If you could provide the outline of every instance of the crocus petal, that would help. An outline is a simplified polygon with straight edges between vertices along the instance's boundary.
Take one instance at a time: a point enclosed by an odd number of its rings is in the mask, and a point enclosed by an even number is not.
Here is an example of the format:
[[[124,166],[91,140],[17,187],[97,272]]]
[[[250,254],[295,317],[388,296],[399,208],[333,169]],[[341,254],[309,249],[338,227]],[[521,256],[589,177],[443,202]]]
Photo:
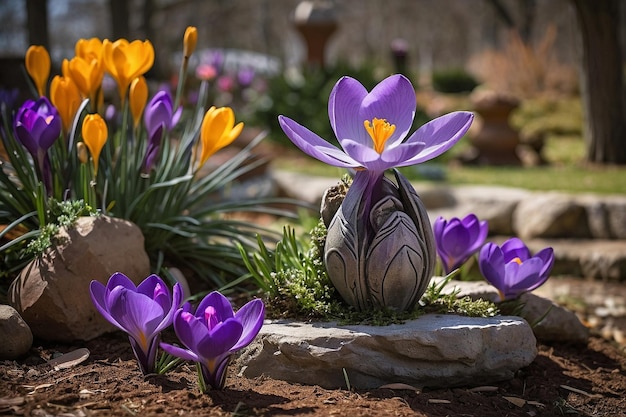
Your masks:
[[[351,139],[357,141],[362,140],[364,145],[367,135],[363,126],[364,120],[359,118],[359,111],[364,98],[367,96],[367,91],[363,85],[352,77],[342,77],[335,85],[330,94],[328,108],[330,123],[337,138],[341,141],[344,139]]]
[[[361,163],[357,161],[343,151],[323,139],[308,129],[289,118],[281,115],[278,119],[281,127],[284,132],[294,144],[304,152],[310,156],[330,165],[345,168],[356,168],[361,166]]]
[[[150,298],[154,298],[154,291],[156,286],[159,285],[166,290],[169,296],[169,290],[165,283],[157,274],[152,274],[145,279],[137,286],[137,292],[145,295]]]
[[[405,166],[420,163],[434,158],[440,155],[452,147],[467,131],[471,125],[474,117],[473,113],[467,112],[453,112],[437,118],[427,123],[422,126],[405,141],[408,142],[425,142],[425,148],[418,154],[406,161]]]
[[[174,313],[173,323],[175,332],[180,341],[189,349],[192,351],[197,352],[197,345],[201,339],[209,338],[210,334],[208,329],[201,319],[198,318],[189,312],[181,308]]]
[[[180,347],[161,342],[160,345],[161,349],[167,353],[174,356],[187,360],[197,362],[201,359],[193,352],[189,350],[181,348]]]
[[[372,90],[363,100],[358,116],[361,121],[361,128],[364,120],[372,120],[375,118],[384,119],[396,126],[395,131],[387,141],[387,146],[392,147],[404,139],[412,125],[416,108],[416,98],[415,91],[409,80],[403,75],[396,74],[388,77],[375,86]]]
[[[234,317],[234,314],[232,306],[229,300],[224,295],[217,291],[214,291],[203,298],[199,304],[196,311],[195,317],[204,318],[205,310],[210,306],[215,309],[215,314],[220,322],[226,321],[228,319]]]
[[[518,258],[523,262],[531,257],[530,252],[526,245],[525,245],[521,239],[515,237],[510,239],[503,243],[501,247],[504,255],[504,261],[507,263],[512,261],[513,259]]]
[[[97,174],[98,168],[99,157],[102,149],[107,140],[108,134],[108,128],[103,118],[98,114],[88,114],[83,121],[82,132],[83,140],[88,148],[92,156],[94,167],[94,173]]]
[[[209,338],[199,340],[196,348],[198,356],[208,359],[215,358],[230,351],[239,340],[242,334],[243,328],[242,324],[233,318],[230,318],[216,326],[210,334]]]
[[[536,253],[534,257],[541,259],[544,265],[540,273],[541,276],[547,279],[554,264],[554,253],[553,248],[549,247],[543,249],[537,253]]]
[[[501,291],[505,288],[505,266],[502,251],[496,244],[489,242],[483,246],[479,254],[479,268],[482,274],[487,281],[496,288]]]
[[[133,338],[139,342],[145,351],[147,350],[149,341],[154,337],[155,330],[163,318],[165,314],[162,308],[150,298],[142,294],[137,293],[121,287],[117,287],[111,291],[107,301],[107,306],[110,313],[117,321]]]
[[[146,106],[148,95],[148,86],[145,77],[139,76],[131,82],[129,94],[129,102],[135,129],[138,126],[141,119],[141,116]]]
[[[25,60],[26,70],[33,80],[38,91],[40,97],[45,95],[45,89],[49,76],[51,65],[50,55],[49,54],[45,47],[37,45],[31,45],[27,50]]]
[[[539,258],[531,258],[519,264],[516,262],[511,262],[505,265],[506,287],[503,291],[506,298],[512,297],[512,298],[516,297],[522,293],[530,291],[543,284],[548,277],[546,275],[545,279],[540,279],[540,273],[544,263]]]
[[[160,325],[154,331],[159,332],[171,325],[175,314],[182,302],[183,296],[183,291],[182,287],[179,282],[173,285],[173,292],[171,304],[169,311],[166,311],[166,315],[163,319]]]
[[[118,323],[116,319],[112,317],[109,313],[107,304],[105,299],[109,291],[106,288],[103,284],[97,281],[93,280],[90,284],[90,293],[92,301],[97,311],[108,321],[112,324],[117,327],[121,330],[125,331],[125,329]]]
[[[233,110],[229,107],[217,108],[213,106],[206,112],[201,125],[200,137],[202,146],[199,164],[200,167],[207,161],[209,157],[219,150],[233,142],[240,134],[244,126],[242,122],[234,125],[235,118]]]
[[[116,287],[121,286],[127,288],[131,290],[136,291],[136,287],[132,280],[122,273],[118,272],[112,274],[107,283],[107,289],[110,291]]]
[[[184,48],[183,49],[183,53],[185,58],[189,58],[194,51],[196,47],[198,35],[197,32],[197,28],[193,26],[188,26],[185,31],[184,35],[183,44]]]
[[[244,347],[251,343],[252,341],[257,335],[263,325],[265,308],[263,303],[260,299],[256,299],[250,301],[240,308],[235,315],[235,319],[239,321],[242,324],[243,328],[240,340],[231,348],[231,351],[235,351]]]

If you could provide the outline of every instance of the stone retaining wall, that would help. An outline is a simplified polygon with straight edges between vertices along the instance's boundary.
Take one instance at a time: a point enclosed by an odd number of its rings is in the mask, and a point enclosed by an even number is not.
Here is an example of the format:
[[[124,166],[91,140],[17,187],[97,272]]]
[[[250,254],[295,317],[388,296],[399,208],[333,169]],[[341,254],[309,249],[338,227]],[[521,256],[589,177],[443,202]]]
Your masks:
[[[524,240],[533,252],[549,245],[555,249],[556,260],[554,274],[578,276],[586,278],[626,282],[626,196],[616,195],[572,194],[556,192],[537,192],[520,189],[490,186],[454,186],[414,183],[416,190],[424,202],[432,222],[439,216],[446,218],[461,217],[474,212],[480,219],[489,221],[490,240],[502,240],[511,236],[517,236]],[[273,178],[284,194],[318,205],[324,190],[338,182],[338,178],[312,177],[290,172],[273,172]]]

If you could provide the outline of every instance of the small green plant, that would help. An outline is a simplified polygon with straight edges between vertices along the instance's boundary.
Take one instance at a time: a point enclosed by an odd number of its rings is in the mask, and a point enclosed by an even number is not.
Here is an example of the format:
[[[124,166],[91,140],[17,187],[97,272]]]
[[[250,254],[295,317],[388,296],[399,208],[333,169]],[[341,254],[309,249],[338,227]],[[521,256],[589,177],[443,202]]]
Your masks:
[[[250,256],[246,252],[244,246],[238,245],[242,257],[255,283],[271,302],[267,303],[270,315],[281,316],[287,316],[328,317],[338,310],[339,304],[339,299],[332,284],[327,276],[321,255],[325,238],[325,227],[321,221],[310,231],[310,241],[306,244],[296,238],[295,230],[289,226],[284,226],[282,239],[277,242],[274,250],[268,249],[261,237],[256,238],[260,250]]]
[[[498,314],[498,309],[492,302],[483,300],[473,300],[468,297],[458,298],[458,291],[443,291],[457,272],[453,272],[440,282],[432,282],[416,308],[407,312],[399,312],[387,309],[364,311],[357,311],[342,301],[327,275],[323,259],[323,252],[326,236],[326,228],[321,220],[310,232],[307,243],[297,238],[294,230],[288,226],[284,228],[282,237],[273,250],[268,248],[259,236],[258,240],[259,250],[251,254],[246,253],[242,245],[239,250],[253,280],[267,299],[268,317],[281,317],[336,320],[342,324],[363,324],[379,326],[393,324],[400,324],[426,313],[455,314],[476,317],[491,317]]]
[[[461,68],[452,68],[449,69],[434,71],[432,77],[433,88],[437,91],[445,93],[462,93],[471,92],[478,84],[475,78]]]
[[[44,254],[45,250],[57,243],[63,242],[55,242],[55,237],[60,229],[64,227],[71,227],[80,216],[97,216],[98,212],[88,205],[82,200],[76,200],[58,201],[52,198],[49,202],[49,216],[50,221],[39,230],[39,234],[37,238],[29,242],[27,246],[27,251],[34,256]]]

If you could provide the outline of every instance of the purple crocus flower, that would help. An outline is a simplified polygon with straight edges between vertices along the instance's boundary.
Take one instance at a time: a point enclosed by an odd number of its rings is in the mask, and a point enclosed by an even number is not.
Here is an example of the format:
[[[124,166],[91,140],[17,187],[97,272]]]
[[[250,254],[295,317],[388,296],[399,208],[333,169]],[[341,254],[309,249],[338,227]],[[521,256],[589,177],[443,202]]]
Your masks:
[[[160,338],[160,332],[171,325],[174,314],[181,304],[183,292],[178,282],[173,286],[173,295],[167,286],[161,278],[154,274],[149,276],[137,286],[125,275],[118,272],[111,276],[106,286],[95,280],[91,282],[90,287],[91,298],[96,308],[105,319],[129,335],[129,340],[143,374],[155,373],[155,360]]]
[[[144,158],[143,167],[143,172],[148,173],[153,167],[160,148],[162,138],[164,131],[168,131],[178,123],[182,113],[182,107],[180,107],[174,112],[173,100],[170,93],[166,90],[159,90],[148,103],[144,111],[144,121],[146,129],[148,133],[148,144]]]
[[[200,365],[203,387],[210,386],[217,389],[223,388],[225,380],[227,366],[231,355],[235,352],[251,343],[261,329],[264,318],[264,304],[259,298],[248,302],[235,313],[228,299],[218,292],[212,292],[203,299],[198,306],[194,315],[190,311],[189,303],[177,311],[174,317],[174,328],[177,336],[186,349],[164,343],[160,346],[165,352],[183,359],[196,362]]]
[[[346,301],[357,308],[388,307],[395,309],[411,309],[425,289],[434,268],[435,254],[431,227],[422,204],[409,181],[396,171],[397,186],[383,176],[387,169],[417,164],[432,159],[452,147],[468,130],[473,120],[473,114],[468,112],[454,112],[432,120],[409,135],[416,109],[415,89],[404,75],[392,75],[382,81],[369,92],[355,78],[342,77],[331,91],[328,108],[330,123],[342,149],[331,144],[300,124],[285,116],[279,116],[280,126],[293,143],[308,155],[334,166],[355,169],[356,174],[344,200],[328,228],[328,237],[325,249],[325,262],[332,282]]]
[[[441,259],[444,271],[446,275],[463,265],[484,243],[488,233],[488,225],[486,221],[481,221],[473,214],[469,214],[465,218],[461,219],[455,217],[447,221],[442,217],[438,217],[435,221],[433,227],[433,231],[437,247],[437,251]]]
[[[252,83],[254,79],[256,74],[253,68],[245,67],[239,70],[237,74],[237,79],[239,87],[244,88],[249,87]]]
[[[523,293],[531,291],[542,285],[548,278],[554,263],[554,255],[552,247],[544,248],[533,256],[525,244],[518,238],[511,238],[500,246],[493,243],[488,243],[484,245],[479,254],[479,267],[485,279],[498,290],[502,301],[516,298]]]
[[[50,167],[47,151],[61,135],[62,123],[61,118],[57,110],[50,102],[47,98],[42,96],[37,100],[27,100],[19,109],[14,120],[13,125],[15,137],[28,151],[32,156],[35,162],[40,177],[44,182],[49,191],[51,186]]]

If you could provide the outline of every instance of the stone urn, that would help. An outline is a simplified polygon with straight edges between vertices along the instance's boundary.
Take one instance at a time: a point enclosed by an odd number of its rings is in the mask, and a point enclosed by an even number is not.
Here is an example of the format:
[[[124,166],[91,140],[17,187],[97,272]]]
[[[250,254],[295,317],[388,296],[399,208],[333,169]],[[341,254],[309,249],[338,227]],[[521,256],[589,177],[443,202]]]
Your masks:
[[[325,51],[327,42],[337,29],[338,25],[336,19],[334,6],[331,2],[318,0],[308,0],[299,2],[294,11],[293,20],[294,26],[303,37],[307,46],[307,63],[312,66],[324,68],[325,63]]]
[[[477,132],[469,138],[474,149],[473,162],[483,165],[520,165],[521,161],[516,150],[520,142],[519,133],[510,126],[509,119],[512,111],[519,107],[519,100],[509,95],[487,90],[477,90],[470,96],[475,112],[480,116]]]
[[[10,286],[8,296],[10,304],[15,308],[30,327],[35,338],[52,341],[67,342],[78,340],[89,340],[114,329],[95,309],[90,296],[89,285],[92,280],[97,280],[105,284],[113,273],[122,272],[137,284],[147,277],[150,271],[149,259],[144,247],[144,238],[139,227],[126,220],[104,216],[82,217],[71,228],[61,228],[52,247],[29,263]]]

